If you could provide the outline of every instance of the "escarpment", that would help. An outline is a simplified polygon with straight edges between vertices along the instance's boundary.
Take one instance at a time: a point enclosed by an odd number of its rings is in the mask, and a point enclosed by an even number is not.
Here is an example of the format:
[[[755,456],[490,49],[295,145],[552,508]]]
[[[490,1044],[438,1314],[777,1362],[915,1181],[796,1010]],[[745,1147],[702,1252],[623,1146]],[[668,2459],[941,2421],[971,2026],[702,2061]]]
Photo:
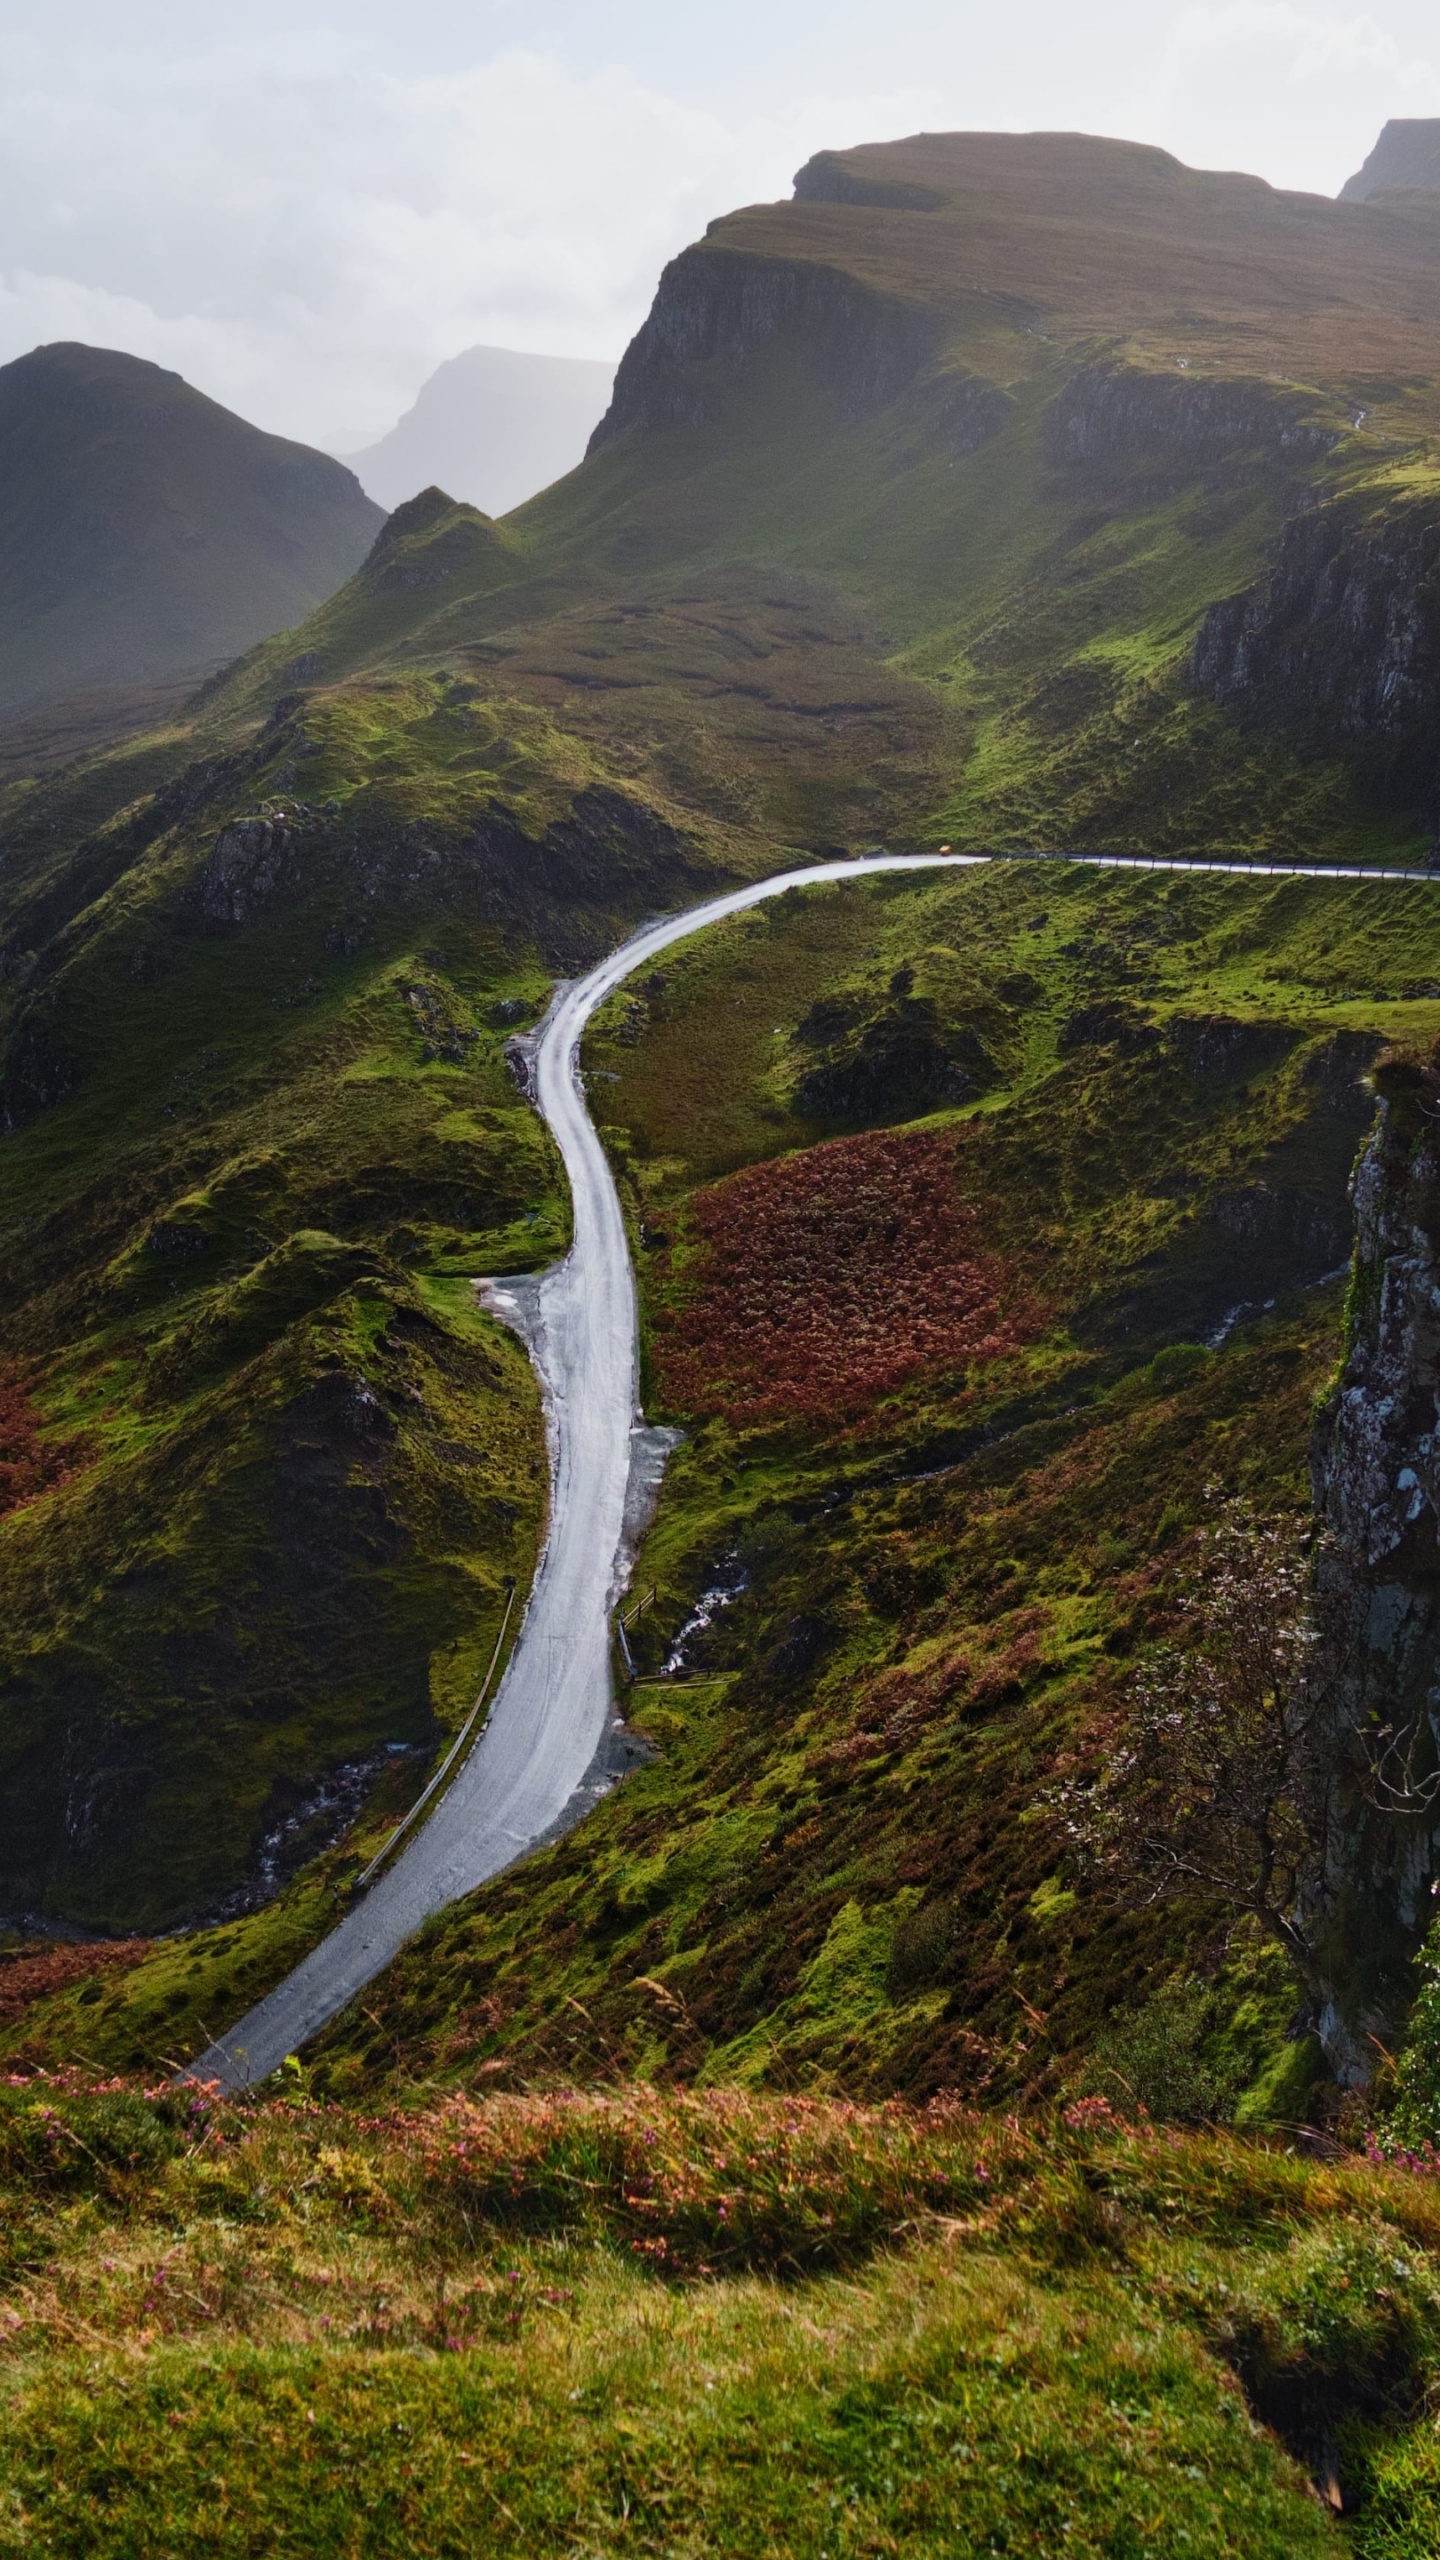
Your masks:
[[[763,257],[703,244],[685,250],[664,269],[650,314],[621,361],[611,406],[591,437],[588,452],[596,453],[627,429],[703,424],[768,348],[780,340],[799,353],[832,399],[838,421],[853,420],[898,395],[912,384],[937,343],[937,316],[921,303],[876,291],[842,269],[807,260]]]
[[[1339,441],[1339,432],[1303,394],[1284,392],[1254,378],[1146,371],[1136,366],[1104,363],[1082,366],[1053,401],[1044,419],[1042,442],[1048,460],[1060,464],[1097,466],[1161,456],[1194,468],[1252,451],[1299,461],[1322,456]]]
[[[826,149],[815,154],[796,174],[792,185],[796,203],[851,205],[868,209],[929,212],[942,208],[948,200],[946,190],[902,177],[872,177],[848,164],[841,154]]]
[[[1283,529],[1268,574],[1248,590],[1214,606],[1204,618],[1192,654],[1192,679],[1211,699],[1278,730],[1311,755],[1347,753],[1372,787],[1434,823],[1440,819],[1440,735],[1433,712],[1440,683],[1440,509],[1426,496],[1375,514],[1340,501],[1294,517]]]
[[[1428,1920],[1440,1833],[1440,1118],[1440,1058],[1425,1063],[1393,1058],[1376,1067],[1381,1113],[1355,1179],[1356,1242],[1348,1344],[1338,1381],[1318,1414],[1312,1448],[1312,1488],[1324,1535],[1317,1576],[1323,1646],[1320,1685],[1332,1774],[1317,1941],[1331,1997],[1320,2030],[1342,2077],[1367,2080],[1409,1999],[1409,1966]]]

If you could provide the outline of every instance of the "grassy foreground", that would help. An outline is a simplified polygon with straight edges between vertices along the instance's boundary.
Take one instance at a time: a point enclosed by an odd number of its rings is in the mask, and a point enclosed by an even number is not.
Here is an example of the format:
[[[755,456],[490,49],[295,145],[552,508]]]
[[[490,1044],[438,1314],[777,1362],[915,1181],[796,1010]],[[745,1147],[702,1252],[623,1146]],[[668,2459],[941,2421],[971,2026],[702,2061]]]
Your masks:
[[[1440,2370],[1440,2202],[1430,2182],[1351,2160],[1327,2167],[1223,2138],[1122,2126],[1093,2101],[1026,2128],[942,2101],[923,2111],[732,2094],[467,2098],[366,2119],[295,2095],[244,2112],[179,2098],[12,2079],[0,2094],[0,2550],[31,2554],[622,2552],[1241,2554],[1288,2560],[1331,2551],[1420,2560],[1440,2531],[1440,2475],[1425,2401]],[[1311,2475],[1349,2510],[1342,2524],[1315,2496]]]

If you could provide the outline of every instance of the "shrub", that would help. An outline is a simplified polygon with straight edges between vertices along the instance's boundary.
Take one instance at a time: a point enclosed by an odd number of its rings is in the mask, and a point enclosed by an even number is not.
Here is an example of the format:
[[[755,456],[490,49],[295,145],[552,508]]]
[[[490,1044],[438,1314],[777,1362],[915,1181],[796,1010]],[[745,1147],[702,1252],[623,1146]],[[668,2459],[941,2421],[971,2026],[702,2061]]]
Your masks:
[[[573,2231],[616,2237],[663,2272],[704,2273],[743,2267],[792,2270],[853,2262],[924,2213],[967,2211],[989,2194],[1005,2161],[1029,2154],[1019,2131],[986,2127],[969,2110],[941,2101],[924,2111],[722,2091],[672,2094],[636,2087],[614,2093],[454,2102],[418,2125],[426,2183],[467,2217],[532,2232]]]
[[[1404,2151],[1422,2158],[1440,2155],[1440,1919],[1433,1922],[1420,1958],[1421,1987],[1411,2015],[1395,2075],[1395,2101],[1387,2119],[1383,2139],[1387,2150]]]
[[[1084,2092],[1095,2092],[1165,2122],[1198,2124],[1229,2119],[1243,2084],[1243,2073],[1233,2059],[1208,2056],[1205,2048],[1219,2022],[1216,1998],[1204,1983],[1167,1986],[1130,2017],[1119,2021],[1098,2039],[1078,2087]]]
[[[73,2090],[47,2080],[31,2078],[0,2087],[0,2182],[47,2191],[106,2189],[157,2172],[184,2147],[187,2130],[204,2118],[204,2101],[192,2093],[148,2095],[124,2088]]]
[[[695,1295],[658,1332],[657,1355],[667,1400],[675,1407],[750,1423],[847,1411],[892,1392],[916,1373],[997,1360],[1034,1338],[1045,1320],[1037,1294],[1016,1284],[1013,1262],[989,1243],[980,1205],[963,1195],[958,1133],[878,1131],[751,1167],[696,1195],[689,1226],[701,1253]]]

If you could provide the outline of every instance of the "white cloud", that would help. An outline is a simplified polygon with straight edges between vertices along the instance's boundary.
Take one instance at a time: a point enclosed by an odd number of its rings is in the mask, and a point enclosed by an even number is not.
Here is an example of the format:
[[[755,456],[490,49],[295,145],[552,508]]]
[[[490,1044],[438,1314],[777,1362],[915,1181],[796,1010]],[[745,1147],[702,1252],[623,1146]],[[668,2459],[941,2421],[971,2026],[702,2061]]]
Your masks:
[[[0,362],[47,336],[82,336],[171,363],[208,392],[280,431],[318,438],[347,425],[360,435],[384,430],[437,362],[477,341],[573,355],[615,356],[643,317],[661,263],[730,205],[786,192],[795,165],[818,146],[935,121],[943,103],[927,88],[862,99],[812,96],[739,121],[658,93],[618,67],[579,76],[553,56],[515,49],[461,73],[404,77],[329,39],[304,34],[162,58],[115,49],[43,56],[33,41],[0,40]]]
[[[312,440],[366,442],[387,429],[437,362],[476,342],[613,358],[645,315],[660,266],[718,212],[787,191],[793,169],[816,148],[930,127],[1059,124],[1160,142],[1196,165],[1253,168],[1277,183],[1333,190],[1366,154],[1386,116],[1440,113],[1440,87],[1425,0],[1370,0],[1376,14],[1325,15],[1323,0],[1225,0],[1171,10],[1153,0],[1030,0],[1007,16],[970,0],[891,0],[883,13],[849,0],[768,0],[738,0],[547,0],[543,22],[560,29],[567,53],[514,44],[475,62],[485,27],[535,25],[541,0],[505,13],[479,0],[350,1],[344,30],[323,24],[326,1],[253,0],[243,36],[209,37],[222,13],[175,0],[138,0],[124,12],[77,0],[21,33],[0,25],[0,362],[46,337],[79,336],[155,357],[259,422]],[[677,95],[600,56],[609,45],[655,61],[662,16]],[[409,43],[443,20],[453,38],[447,71]],[[829,91],[803,89],[810,62],[828,67]]]
[[[1433,62],[1410,52],[1369,14],[1339,19],[1286,5],[1284,0],[1233,0],[1233,6],[1185,8],[1172,26],[1156,76],[1130,104],[1118,131],[1163,145],[1194,166],[1254,169],[1278,186],[1333,194],[1362,162],[1387,118],[1440,115],[1440,71]]]

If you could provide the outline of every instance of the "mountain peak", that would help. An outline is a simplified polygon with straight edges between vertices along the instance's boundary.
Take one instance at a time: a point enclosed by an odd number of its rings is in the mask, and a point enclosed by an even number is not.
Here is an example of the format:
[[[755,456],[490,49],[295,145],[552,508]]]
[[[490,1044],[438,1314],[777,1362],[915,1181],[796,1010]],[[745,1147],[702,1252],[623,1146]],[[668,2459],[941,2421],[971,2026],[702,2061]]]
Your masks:
[[[7,601],[0,636],[0,709],[12,714],[121,680],[140,687],[202,672],[311,611],[358,568],[383,519],[350,471],[330,457],[252,426],[165,368],[121,351],[65,341],[40,346],[0,369],[0,583]]]
[[[478,346],[447,360],[422,386],[412,407],[382,440],[347,457],[370,496],[386,506],[398,506],[427,485],[441,482],[490,516],[502,516],[575,467],[583,455],[587,437],[609,402],[614,364]]]
[[[1440,193],[1440,118],[1389,119],[1360,170],[1350,177],[1339,192],[1341,201],[1364,201],[1395,193]]]

